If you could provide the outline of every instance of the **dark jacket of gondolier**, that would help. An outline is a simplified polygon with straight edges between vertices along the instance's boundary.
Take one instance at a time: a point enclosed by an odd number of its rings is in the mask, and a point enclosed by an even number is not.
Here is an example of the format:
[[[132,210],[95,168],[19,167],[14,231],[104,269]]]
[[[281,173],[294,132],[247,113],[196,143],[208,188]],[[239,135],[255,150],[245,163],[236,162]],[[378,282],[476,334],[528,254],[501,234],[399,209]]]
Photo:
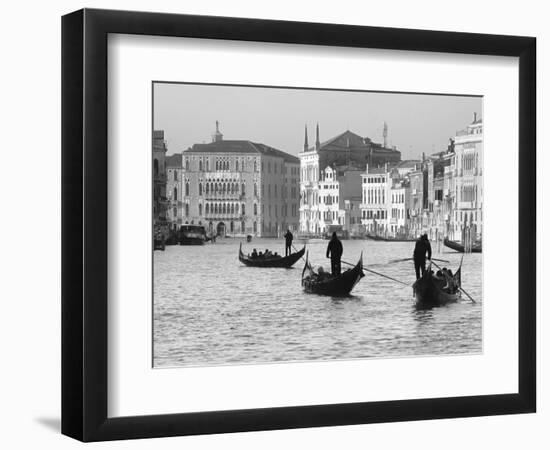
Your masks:
[[[432,253],[431,246],[427,234],[423,234],[416,242],[415,247],[413,254],[413,257],[415,269],[416,277],[418,279],[425,273],[426,255],[427,253],[427,259],[431,259]]]
[[[340,275],[341,271],[341,258],[343,251],[343,247],[341,242],[338,238],[335,231],[333,232],[332,237],[328,245],[326,255],[327,259],[329,256],[331,260],[331,271],[333,276]]]

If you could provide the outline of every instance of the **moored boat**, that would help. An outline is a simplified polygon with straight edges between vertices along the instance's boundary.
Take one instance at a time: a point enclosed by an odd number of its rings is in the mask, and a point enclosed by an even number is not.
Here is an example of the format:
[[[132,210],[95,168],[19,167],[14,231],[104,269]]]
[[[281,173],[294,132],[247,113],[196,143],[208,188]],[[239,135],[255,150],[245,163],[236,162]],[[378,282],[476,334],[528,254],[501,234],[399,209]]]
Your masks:
[[[363,270],[362,252],[361,256],[356,266],[344,272],[338,276],[333,276],[329,274],[318,273],[314,271],[307,257],[305,265],[302,274],[302,286],[305,292],[323,295],[338,296],[347,296],[364,275]]]
[[[403,236],[389,237],[380,236],[378,235],[366,234],[366,238],[371,240],[389,242],[414,242],[416,239]]]
[[[445,246],[454,250],[458,252],[464,253],[465,251],[465,246],[460,243],[459,242],[450,240],[446,238],[445,237],[443,242]],[[482,251],[482,245],[481,241],[477,241],[472,244],[472,247],[470,251],[473,253],[481,253]]]
[[[178,241],[180,245],[203,245],[207,241],[207,237],[205,227],[200,225],[182,225],[178,233]]]
[[[267,257],[260,256],[254,257],[249,257],[242,252],[242,242],[239,247],[239,260],[247,266],[253,267],[274,268],[290,268],[305,254],[305,246],[300,250],[288,256],[274,256],[274,255]]]
[[[419,307],[425,307],[430,308],[436,306],[442,306],[456,302],[461,298],[461,265],[457,270],[455,274],[451,276],[446,276],[442,273],[440,277],[432,272],[430,263],[427,268],[423,276],[413,284],[413,292],[416,299],[416,305]]]

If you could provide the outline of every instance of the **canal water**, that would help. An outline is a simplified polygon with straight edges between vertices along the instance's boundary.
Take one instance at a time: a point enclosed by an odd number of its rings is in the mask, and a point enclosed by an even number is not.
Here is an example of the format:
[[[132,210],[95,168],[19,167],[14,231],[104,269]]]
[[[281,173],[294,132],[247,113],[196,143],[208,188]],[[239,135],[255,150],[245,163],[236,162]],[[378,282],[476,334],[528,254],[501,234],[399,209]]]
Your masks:
[[[259,251],[267,248],[284,254],[284,240],[255,239],[249,244],[240,239],[227,238],[202,246],[167,246],[165,251],[154,251],[154,330],[153,351],[155,367],[197,366],[383,357],[399,357],[417,355],[443,355],[481,353],[482,346],[482,254],[464,254],[461,285],[478,303],[472,303],[464,295],[461,302],[438,308],[419,310],[415,308],[411,288],[369,273],[356,285],[350,298],[334,298],[303,293],[301,285],[302,260],[298,261],[293,269],[263,269],[243,266],[238,259],[239,242],[243,242],[243,251],[250,253],[254,247]],[[355,264],[363,251],[364,266],[413,285],[415,276],[412,261],[390,264],[391,260],[410,257],[415,243],[395,243],[354,240],[342,241],[344,247],[343,260]],[[313,240],[306,243],[310,261],[316,266],[322,265],[330,271],[330,261],[325,256],[327,241]],[[456,271],[462,255],[444,247],[441,253],[434,253],[433,257],[452,261],[446,266]],[[303,242],[295,239],[294,246],[301,247]]]

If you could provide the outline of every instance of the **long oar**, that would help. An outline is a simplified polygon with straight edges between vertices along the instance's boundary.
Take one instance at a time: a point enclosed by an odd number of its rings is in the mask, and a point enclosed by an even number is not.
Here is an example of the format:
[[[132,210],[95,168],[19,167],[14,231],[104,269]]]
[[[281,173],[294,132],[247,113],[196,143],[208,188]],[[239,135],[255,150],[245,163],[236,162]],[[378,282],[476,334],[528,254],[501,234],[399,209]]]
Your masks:
[[[363,267],[363,271],[369,272],[380,276],[391,280],[406,286],[409,287],[410,287],[410,285],[406,283],[396,279],[380,273],[367,268]],[[351,266],[355,266],[355,264],[350,263],[346,261],[341,260],[342,263],[347,264]]]
[[[469,294],[460,286],[457,287],[474,303],[477,303],[470,294]],[[438,269],[442,270],[440,266],[438,265],[432,260],[432,262]]]
[[[413,260],[413,258],[404,258],[402,259],[398,259],[390,261],[388,262],[391,263],[395,263],[409,261]],[[440,259],[432,258],[432,261],[437,261],[446,263],[450,263],[450,261]]]

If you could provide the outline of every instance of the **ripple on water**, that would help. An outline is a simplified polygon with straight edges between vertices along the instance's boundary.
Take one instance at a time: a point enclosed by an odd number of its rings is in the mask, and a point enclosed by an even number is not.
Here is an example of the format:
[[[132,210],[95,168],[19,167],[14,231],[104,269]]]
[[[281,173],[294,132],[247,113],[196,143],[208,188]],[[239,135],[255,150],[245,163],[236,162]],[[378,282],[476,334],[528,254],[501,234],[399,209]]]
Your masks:
[[[463,286],[477,301],[476,305],[466,301],[440,308],[420,311],[413,307],[412,289],[368,273],[348,298],[332,298],[303,293],[300,283],[303,264],[300,260],[293,269],[261,269],[244,267],[237,259],[239,239],[224,239],[213,245],[197,246],[167,246],[165,252],[154,252],[154,363],[156,367],[256,363],[345,359],[355,358],[478,353],[482,351],[482,254],[465,255],[463,266]],[[365,265],[377,264],[374,270],[412,284],[414,277],[412,263],[386,264],[393,259],[405,258],[412,253],[412,243],[390,243],[367,241],[344,241],[344,261],[356,262],[362,250]],[[319,241],[308,244],[309,257],[315,266],[331,267],[324,256],[326,242]],[[256,248],[284,249],[280,240],[256,239],[250,244],[244,244],[246,251]],[[439,256],[450,261],[449,267],[457,268],[461,255],[452,251]]]

